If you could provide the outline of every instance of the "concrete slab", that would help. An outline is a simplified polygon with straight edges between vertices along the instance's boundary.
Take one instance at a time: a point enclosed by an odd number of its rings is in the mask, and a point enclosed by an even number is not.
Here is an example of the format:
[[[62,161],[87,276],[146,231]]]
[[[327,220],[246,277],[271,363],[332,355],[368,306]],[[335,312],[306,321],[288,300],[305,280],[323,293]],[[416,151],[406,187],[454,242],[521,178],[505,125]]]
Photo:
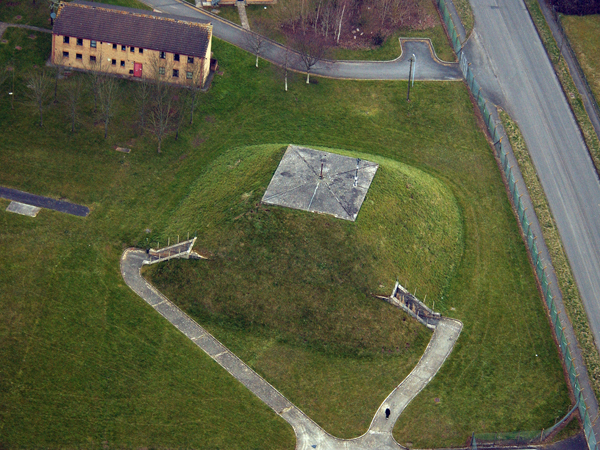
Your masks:
[[[367,161],[313,149],[290,145],[286,151],[262,199],[263,203],[281,206],[313,212],[329,214],[341,219],[355,221],[373,179],[378,168],[378,164]]]
[[[15,213],[32,217],[36,217],[39,212],[42,208],[24,204],[19,202],[11,201],[6,210],[6,211]]]

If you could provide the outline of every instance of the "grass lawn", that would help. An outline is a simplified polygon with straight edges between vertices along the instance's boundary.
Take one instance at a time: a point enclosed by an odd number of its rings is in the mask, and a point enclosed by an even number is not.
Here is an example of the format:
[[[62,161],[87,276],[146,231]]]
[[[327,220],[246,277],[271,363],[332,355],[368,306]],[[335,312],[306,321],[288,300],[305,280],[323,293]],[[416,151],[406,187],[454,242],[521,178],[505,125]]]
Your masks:
[[[589,83],[597,102],[600,102],[600,56],[597,51],[600,47],[600,15],[576,16],[561,15],[560,18],[574,51]]]
[[[6,447],[97,447],[294,448],[293,430],[206,357],[124,285],[119,273],[119,258],[124,248],[186,234],[189,222],[179,225],[174,214],[183,209],[203,173],[225,155],[248,146],[299,144],[349,150],[395,161],[433,179],[454,196],[460,216],[463,251],[441,296],[422,276],[437,262],[427,259],[419,267],[399,265],[411,290],[415,287],[442,312],[463,321],[465,328],[451,356],[434,380],[401,417],[395,431],[398,441],[423,446],[462,445],[472,431],[503,431],[546,428],[568,409],[569,401],[558,355],[518,230],[492,151],[477,125],[467,90],[462,83],[415,83],[411,103],[405,102],[405,82],[362,82],[319,79],[318,84],[305,85],[302,75],[293,75],[286,94],[276,70],[267,63],[255,70],[253,57],[215,39],[213,49],[225,74],[216,77],[209,93],[203,96],[194,125],[185,128],[179,140],[166,139],[161,156],[148,133],[140,134],[131,100],[133,84],[121,82],[122,105],[105,142],[101,125],[91,116],[92,102],[87,93],[78,132],[71,134],[64,101],[49,106],[43,130],[37,127],[35,109],[24,101],[24,80],[17,78],[14,112],[3,89],[0,98],[0,178],[3,185],[86,204],[93,212],[84,219],[43,210],[35,220],[0,211],[0,286],[3,295],[0,304],[0,443]],[[361,359],[348,352],[339,356],[295,341],[278,347],[269,333],[248,333],[225,324],[217,324],[227,334],[228,344],[277,382],[291,378],[283,369],[295,362],[314,372],[302,384],[294,401],[317,408],[315,400],[309,398],[311,384],[336,375],[340,393],[391,384],[388,362],[408,371],[409,358],[378,355],[384,375],[375,381],[361,378]],[[9,44],[0,47],[0,64],[8,62],[15,44],[24,46],[16,55],[18,75],[47,58],[50,36],[40,35],[33,41],[24,30],[8,30]],[[355,273],[387,284],[394,283],[358,269]],[[259,219],[295,217],[297,213],[282,212]],[[116,144],[133,148],[129,155],[113,151]],[[244,227],[252,231],[254,218],[243,216]],[[367,307],[385,310],[384,306],[369,298]],[[366,281],[372,292],[380,288]],[[197,217],[198,230],[206,224]],[[242,213],[245,205],[233,203]],[[425,251],[417,245],[411,252]]]

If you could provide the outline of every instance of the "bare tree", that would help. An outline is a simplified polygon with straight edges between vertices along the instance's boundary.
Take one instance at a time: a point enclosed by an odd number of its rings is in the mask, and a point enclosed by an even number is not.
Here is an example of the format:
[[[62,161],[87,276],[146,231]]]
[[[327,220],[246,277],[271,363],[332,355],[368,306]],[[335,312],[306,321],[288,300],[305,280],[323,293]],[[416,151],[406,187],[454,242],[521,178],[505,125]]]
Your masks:
[[[293,34],[295,33],[298,20],[301,14],[303,0],[287,0],[278,2],[274,6],[274,14],[278,22],[286,25],[291,26]]]
[[[154,87],[152,83],[152,79],[147,78],[143,77],[137,84],[134,93],[134,101],[137,108],[139,114],[140,126],[142,131],[144,130],[146,123],[146,118],[151,100],[152,94]]]
[[[189,106],[189,100],[192,93],[190,89],[180,88],[178,93],[173,97],[174,109],[174,117],[176,125],[175,127],[176,131],[175,136],[175,140],[177,141],[179,137],[179,132],[187,113],[187,109]]]
[[[291,52],[289,47],[285,47],[284,59],[284,63],[282,67],[282,71],[284,80],[284,91],[287,92],[288,90],[288,74],[289,70],[290,56]]]
[[[190,90],[189,96],[190,106],[190,125],[193,124],[194,113],[196,108],[200,92],[203,86],[204,80],[204,73],[205,69],[203,60],[199,59],[198,63],[193,66],[188,68],[193,70],[191,70],[191,77],[189,78],[186,72],[186,78],[188,86]]]
[[[2,87],[11,74],[11,71],[10,71],[8,66],[2,66],[4,67],[0,67],[0,92],[3,92]]]
[[[109,122],[116,113],[117,103],[119,92],[119,84],[117,79],[109,75],[105,75],[100,80],[98,87],[98,98],[100,106],[100,113],[102,120],[104,123],[104,138],[107,138]]]
[[[99,91],[101,83],[108,69],[108,64],[105,63],[101,52],[97,55],[89,55],[90,60],[88,62],[84,62],[84,66],[87,78],[94,100],[94,111],[95,113],[98,109]]]
[[[154,82],[154,86],[148,120],[149,129],[157,139],[158,143],[157,153],[161,153],[162,141],[168,131],[170,123],[175,113],[173,107],[173,86],[167,82],[172,72],[173,64],[160,58],[156,55],[150,59],[150,75]]]
[[[346,8],[346,2],[344,2],[342,6],[341,12],[339,15],[338,25],[337,42],[339,45],[340,34],[341,36],[342,25]]]
[[[83,89],[82,77],[75,76],[70,79],[68,83],[65,83],[67,105],[71,122],[71,133],[75,133],[75,126],[79,116],[79,111],[80,101]]]
[[[161,147],[163,139],[167,133],[170,122],[174,114],[174,110],[172,109],[173,95],[173,87],[164,81],[157,83],[151,108],[148,121],[151,131],[157,139],[158,143],[157,153],[161,153]]]
[[[259,55],[262,47],[266,38],[261,34],[257,32],[251,31],[245,32],[245,38],[246,42],[256,56],[256,61],[255,65],[257,69],[258,67],[259,59]]]
[[[58,85],[58,81],[60,77],[62,70],[60,66],[57,66],[56,68],[55,75],[54,94],[54,103],[56,103],[58,102],[57,97]]]
[[[294,46],[299,53],[299,56],[302,64],[306,70],[307,75],[306,84],[310,83],[310,70],[315,65],[324,57],[324,46],[322,42],[314,36],[313,38],[305,35],[298,35],[294,41]]]
[[[40,127],[43,127],[43,111],[46,105],[50,95],[51,80],[43,69],[31,72],[27,79],[28,96],[33,103],[34,103],[38,110],[40,118]]]

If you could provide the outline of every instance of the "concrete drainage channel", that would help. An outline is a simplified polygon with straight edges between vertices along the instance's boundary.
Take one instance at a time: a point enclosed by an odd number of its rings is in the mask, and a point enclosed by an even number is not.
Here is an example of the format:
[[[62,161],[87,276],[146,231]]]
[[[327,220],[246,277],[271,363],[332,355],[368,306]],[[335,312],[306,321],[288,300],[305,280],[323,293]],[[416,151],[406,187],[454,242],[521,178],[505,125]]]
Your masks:
[[[146,302],[234,377],[270,407],[293,427],[297,440],[296,449],[301,450],[319,449],[344,450],[373,449],[389,450],[404,448],[393,439],[392,430],[397,420],[406,407],[433,378],[452,351],[462,329],[462,323],[458,320],[442,317],[428,308],[413,297],[405,299],[403,309],[411,311],[413,316],[423,323],[423,317],[428,316],[425,324],[435,331],[421,359],[408,376],[388,395],[375,414],[368,430],[364,435],[354,439],[340,439],[329,434],[286,398],[274,387],[260,376],[215,338],[144,279],[140,271],[143,265],[150,263],[152,256],[140,249],[128,249],[123,254],[121,260],[121,273],[126,284]],[[397,296],[400,291],[397,285],[394,291],[394,298],[389,300],[391,304],[401,303]],[[191,251],[191,246],[187,242],[186,249],[179,254],[184,257]],[[154,252],[160,255],[163,248]]]

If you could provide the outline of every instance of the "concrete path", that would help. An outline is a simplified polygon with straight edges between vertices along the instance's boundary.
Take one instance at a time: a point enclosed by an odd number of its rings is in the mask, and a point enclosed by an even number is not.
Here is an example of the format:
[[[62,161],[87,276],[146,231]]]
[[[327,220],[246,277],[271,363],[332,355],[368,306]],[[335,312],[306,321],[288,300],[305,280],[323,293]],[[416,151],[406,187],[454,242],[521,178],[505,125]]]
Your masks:
[[[401,40],[402,54],[399,58],[391,61],[341,61],[323,60],[318,62],[311,70],[311,74],[328,77],[343,79],[388,80],[407,80],[409,75],[410,58],[414,53],[418,61],[415,76],[415,80],[462,80],[462,75],[457,63],[444,62],[438,59],[434,52],[428,39]],[[213,24],[213,32],[214,36],[252,53],[251,40],[247,38],[248,31],[236,24],[194,6],[181,0],[143,0],[144,3],[159,11],[171,14],[208,20]],[[279,65],[284,65],[286,51],[285,47],[274,41],[266,39],[261,49],[260,56],[264,59]],[[298,54],[292,51],[289,63],[291,69],[300,72],[306,72],[304,68]]]
[[[90,211],[88,207],[68,202],[32,194],[21,191],[0,186],[0,197],[9,200],[34,206],[53,210],[81,217],[86,217]]]
[[[249,22],[247,16],[245,5],[243,1],[236,1],[236,4],[242,27],[246,30],[250,30]]]
[[[397,388],[386,398],[377,411],[367,432],[356,439],[346,440],[336,438],[325,431],[265,380],[180,309],[172,303],[141,276],[140,270],[147,256],[143,250],[129,249],[124,252],[121,261],[121,273],[127,285],[137,294],[220,365],[270,407],[293,427],[297,440],[296,449],[301,450],[319,449],[344,450],[374,449],[393,450],[403,448],[393,439],[392,432],[395,422],[408,404],[429,382],[435,375],[452,350],[462,328],[462,324],[456,320],[444,318],[436,328],[423,356],[413,370]],[[392,411],[388,420],[385,416],[385,411],[388,407]]]
[[[455,6],[453,1],[449,1],[446,3],[449,12],[451,16],[452,21],[458,34],[459,42],[460,40],[461,45],[464,44],[467,38],[466,31],[458,13]]]

